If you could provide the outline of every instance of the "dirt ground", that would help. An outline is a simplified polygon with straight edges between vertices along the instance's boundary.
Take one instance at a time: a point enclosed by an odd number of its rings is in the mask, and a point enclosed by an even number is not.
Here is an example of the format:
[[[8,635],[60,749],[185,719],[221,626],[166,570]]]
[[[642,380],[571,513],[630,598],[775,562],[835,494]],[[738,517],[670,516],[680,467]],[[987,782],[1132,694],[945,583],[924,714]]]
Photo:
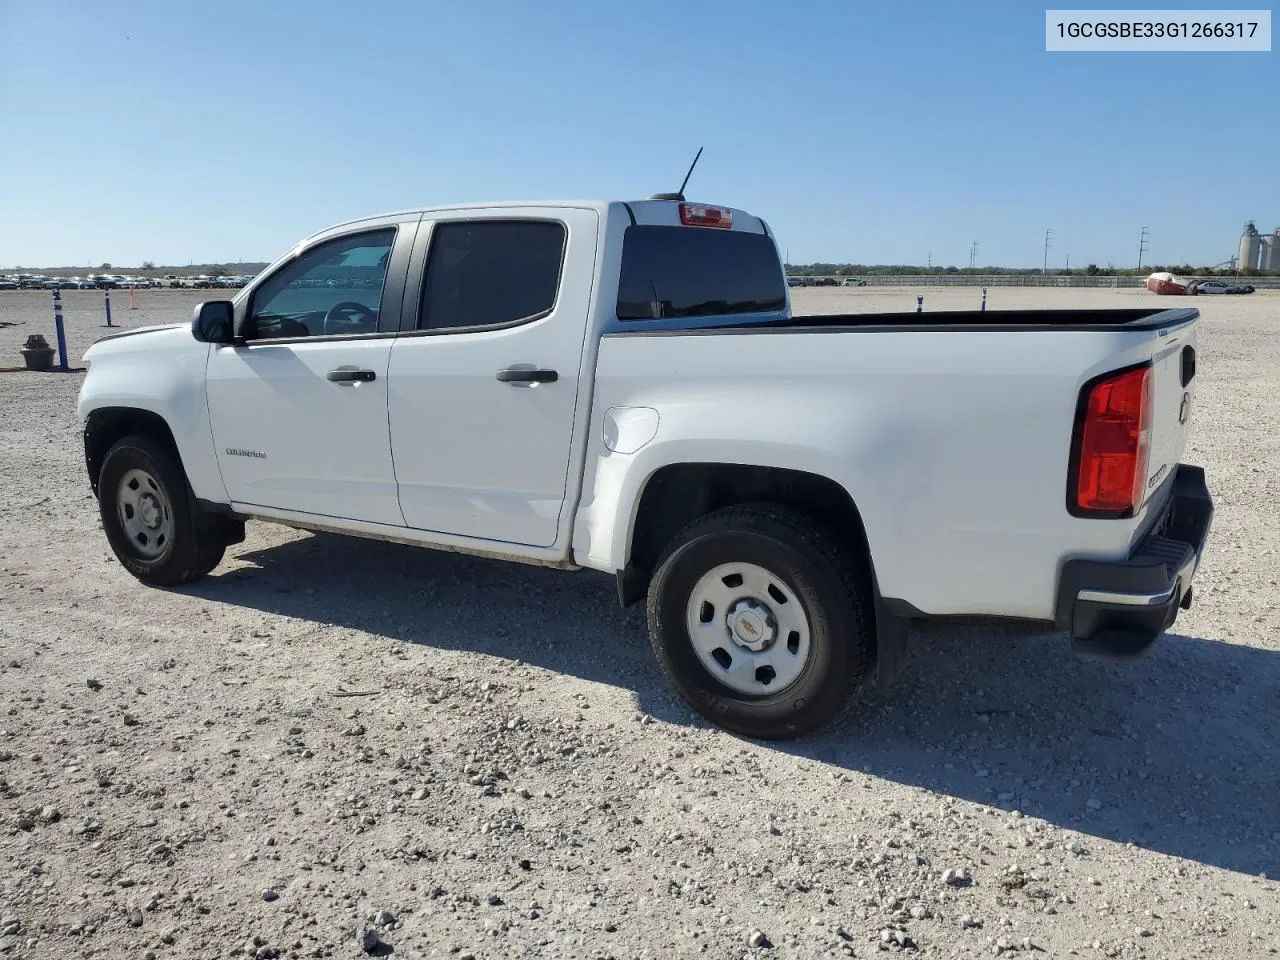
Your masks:
[[[1192,606],[1146,658],[1124,666],[1075,660],[1059,637],[1010,642],[952,633],[917,637],[904,675],[817,737],[780,747],[734,738],[697,719],[670,694],[646,645],[641,610],[619,611],[611,580],[255,524],[209,579],[180,590],[147,589],[110,556],[85,477],[74,403],[84,374],[0,373],[0,953],[12,957],[339,957],[540,958],[983,956],[1257,957],[1280,952],[1280,369],[1280,294],[1188,301],[1203,312],[1195,426],[1187,460],[1205,465],[1218,512]],[[977,308],[979,290],[796,290],[798,311],[912,309]],[[49,294],[0,292],[0,344],[0,367],[21,364],[17,346],[33,331],[53,340]],[[1139,291],[995,289],[988,307],[1183,305]],[[187,318],[194,303],[218,291],[139,291],[137,312],[117,293],[114,317],[124,326]],[[101,293],[64,292],[72,362],[102,332]]]

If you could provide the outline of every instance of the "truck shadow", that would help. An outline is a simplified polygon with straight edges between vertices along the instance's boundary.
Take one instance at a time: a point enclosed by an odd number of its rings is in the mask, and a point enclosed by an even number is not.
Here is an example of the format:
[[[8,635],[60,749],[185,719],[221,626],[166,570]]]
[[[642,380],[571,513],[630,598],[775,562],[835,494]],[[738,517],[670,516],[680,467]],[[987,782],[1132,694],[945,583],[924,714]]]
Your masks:
[[[1075,659],[1061,637],[995,641],[953,631],[917,634],[903,676],[888,689],[869,689],[860,704],[824,733],[803,741],[764,746],[849,770],[1036,817],[1075,831],[1235,871],[1276,876],[1280,864],[1280,653],[1173,633],[1162,638],[1150,656],[1120,666]],[[619,610],[612,578],[550,570],[330,535],[314,535],[237,555],[251,565],[216,575],[182,591],[276,614],[330,623],[418,645],[483,653],[634,691],[640,710],[670,722],[709,728],[677,699],[663,680],[645,639],[642,609]]]

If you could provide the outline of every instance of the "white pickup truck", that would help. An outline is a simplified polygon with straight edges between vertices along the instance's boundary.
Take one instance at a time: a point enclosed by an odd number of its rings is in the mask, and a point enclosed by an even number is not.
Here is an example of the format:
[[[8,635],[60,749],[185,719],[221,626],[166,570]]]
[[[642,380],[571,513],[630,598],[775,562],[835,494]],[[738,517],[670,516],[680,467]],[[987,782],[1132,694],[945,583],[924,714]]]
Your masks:
[[[759,216],[669,195],[649,200],[456,206],[359,219],[306,238],[230,300],[201,303],[190,322],[117,333],[92,345],[79,405],[87,467],[107,538],[120,561],[141,582],[169,586],[209,574],[250,518],[529,563],[615,574],[622,603],[646,599],[651,641],[665,675],[695,709],[722,727],[760,738],[795,738],[829,720],[866,681],[896,662],[912,620],[994,618],[1030,631],[1066,633],[1080,652],[1121,658],[1143,652],[1186,606],[1214,511],[1201,469],[1179,463],[1191,411],[1198,312],[1189,308],[794,316],[774,236]]]

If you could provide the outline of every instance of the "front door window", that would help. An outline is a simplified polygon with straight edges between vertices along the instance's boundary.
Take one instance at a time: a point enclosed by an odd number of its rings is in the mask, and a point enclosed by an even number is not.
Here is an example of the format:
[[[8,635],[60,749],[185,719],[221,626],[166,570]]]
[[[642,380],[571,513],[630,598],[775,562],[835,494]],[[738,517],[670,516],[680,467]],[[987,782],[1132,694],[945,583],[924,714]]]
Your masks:
[[[395,239],[395,228],[341,237],[318,245],[283,267],[254,292],[246,332],[249,340],[258,340],[377,333],[387,265]]]

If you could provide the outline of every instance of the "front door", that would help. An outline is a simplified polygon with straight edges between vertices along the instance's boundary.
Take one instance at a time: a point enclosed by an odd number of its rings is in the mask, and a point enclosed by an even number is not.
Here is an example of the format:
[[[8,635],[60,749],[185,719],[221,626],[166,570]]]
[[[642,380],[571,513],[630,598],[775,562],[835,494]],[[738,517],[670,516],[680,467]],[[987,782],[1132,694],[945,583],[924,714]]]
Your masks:
[[[419,243],[428,242],[424,270],[413,281],[418,310],[411,328],[400,335],[391,351],[389,414],[401,509],[408,527],[495,541],[542,547],[554,545],[564,503],[583,347],[593,282],[598,218],[593,210],[565,208],[513,219],[497,211],[467,211],[420,226]]]
[[[392,464],[387,418],[388,368],[415,224],[390,224],[325,239],[302,252],[251,291],[240,326],[245,344],[215,347],[207,366],[208,399],[213,435],[224,482],[233,503],[357,521],[403,526]]]

